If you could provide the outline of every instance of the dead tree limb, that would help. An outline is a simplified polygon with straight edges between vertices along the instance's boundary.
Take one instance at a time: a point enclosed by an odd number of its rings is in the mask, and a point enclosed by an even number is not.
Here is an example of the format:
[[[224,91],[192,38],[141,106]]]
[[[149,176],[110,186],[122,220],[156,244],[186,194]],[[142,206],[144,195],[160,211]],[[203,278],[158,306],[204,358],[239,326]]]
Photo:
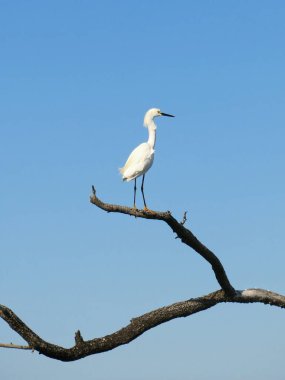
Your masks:
[[[242,291],[237,291],[233,297],[229,297],[222,289],[204,296],[172,304],[155,310],[138,317],[131,319],[130,323],[125,327],[109,335],[103,337],[90,340],[83,340],[80,333],[76,333],[74,346],[70,348],[64,348],[45,341],[34,332],[11,310],[5,306],[0,305],[0,317],[16,332],[29,344],[22,349],[30,349],[51,358],[63,361],[74,361],[90,355],[96,354],[108,351],[132,341],[147,331],[161,324],[180,317],[187,317],[191,315],[208,309],[220,303],[224,303],[229,302],[234,303],[253,303],[257,302],[276,306],[281,308],[285,308],[285,297],[281,295],[268,291],[260,289],[250,289]],[[2,344],[2,347],[6,345]]]
[[[104,203],[97,197],[95,188],[92,185],[92,190],[93,194],[90,198],[90,202],[105,211],[110,212],[122,213],[137,217],[148,219],[161,220],[168,224],[181,240],[182,242],[190,247],[203,257],[204,259],[210,263],[215,274],[217,280],[222,289],[224,290],[227,295],[232,296],[235,294],[235,288],[232,286],[220,261],[215,254],[197,239],[191,231],[184,226],[184,223],[180,223],[172,216],[170,211],[161,212],[150,210],[141,210],[118,205]]]

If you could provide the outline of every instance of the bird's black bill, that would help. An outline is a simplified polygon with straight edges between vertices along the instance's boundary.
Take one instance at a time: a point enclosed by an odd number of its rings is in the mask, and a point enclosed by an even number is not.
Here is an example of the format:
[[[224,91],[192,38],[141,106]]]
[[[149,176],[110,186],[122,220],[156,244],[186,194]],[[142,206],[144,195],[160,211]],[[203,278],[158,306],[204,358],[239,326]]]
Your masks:
[[[163,116],[172,117],[176,117],[173,115],[160,112],[162,113],[159,113]]]

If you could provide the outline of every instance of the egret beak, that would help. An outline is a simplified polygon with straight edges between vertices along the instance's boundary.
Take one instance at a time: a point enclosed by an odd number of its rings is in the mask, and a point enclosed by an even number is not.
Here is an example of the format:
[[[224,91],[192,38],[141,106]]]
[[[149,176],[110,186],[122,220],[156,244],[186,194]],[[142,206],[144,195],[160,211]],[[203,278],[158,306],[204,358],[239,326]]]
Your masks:
[[[174,115],[168,114],[161,112],[159,113],[163,116],[172,117],[176,117]]]

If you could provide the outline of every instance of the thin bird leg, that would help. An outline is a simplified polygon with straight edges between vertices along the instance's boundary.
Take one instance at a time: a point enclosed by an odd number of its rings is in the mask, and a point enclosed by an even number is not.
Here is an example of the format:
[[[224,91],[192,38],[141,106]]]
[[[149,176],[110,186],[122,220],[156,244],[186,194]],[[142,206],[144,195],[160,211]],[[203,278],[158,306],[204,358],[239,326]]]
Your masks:
[[[137,191],[136,183],[136,179],[135,177],[134,186],[134,209],[136,209],[136,189]]]
[[[142,179],[141,190],[143,198],[144,206],[144,208],[147,210],[148,209],[146,203],[144,193],[144,184],[145,174],[144,174]]]

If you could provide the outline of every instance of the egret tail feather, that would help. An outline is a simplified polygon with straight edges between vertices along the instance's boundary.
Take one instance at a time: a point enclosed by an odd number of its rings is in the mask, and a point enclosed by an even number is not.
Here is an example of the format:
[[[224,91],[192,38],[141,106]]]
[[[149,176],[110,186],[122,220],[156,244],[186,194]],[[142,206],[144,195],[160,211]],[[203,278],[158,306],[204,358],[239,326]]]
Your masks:
[[[123,168],[119,168],[119,171],[122,176],[122,180],[125,181],[128,179],[124,177],[124,166]]]

